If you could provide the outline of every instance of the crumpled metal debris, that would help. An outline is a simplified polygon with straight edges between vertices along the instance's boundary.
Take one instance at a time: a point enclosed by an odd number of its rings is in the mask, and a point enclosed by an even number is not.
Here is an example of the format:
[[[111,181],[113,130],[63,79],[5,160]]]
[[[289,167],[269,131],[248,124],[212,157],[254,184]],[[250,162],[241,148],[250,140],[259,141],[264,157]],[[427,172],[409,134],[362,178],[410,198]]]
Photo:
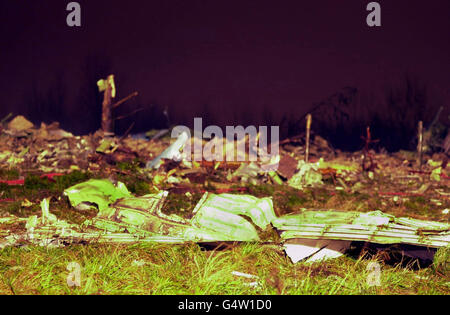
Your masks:
[[[261,287],[262,285],[258,276],[249,274],[248,273],[244,273],[237,271],[232,271],[231,274],[235,276],[253,280],[255,280],[256,281],[248,282],[244,282],[245,285],[251,287]]]
[[[312,239],[305,239],[297,238],[288,240],[282,245],[286,253],[293,263],[296,263],[303,260],[306,262],[313,262],[341,257],[350,247],[351,241],[334,240]]]
[[[104,210],[112,203],[118,199],[132,196],[125,185],[123,183],[119,182],[115,185],[110,181],[106,179],[93,179],[70,187],[63,192],[68,197],[72,206],[76,208],[82,208],[91,207],[92,204],[96,204],[100,212]]]
[[[450,245],[450,224],[406,218],[398,218],[378,211],[366,213],[333,211],[304,211],[299,214],[288,215],[275,219],[272,223],[274,227],[281,232],[281,238],[285,240],[298,238],[359,241],[372,242],[380,244],[394,244],[398,243],[432,247],[444,247]]]
[[[113,141],[115,140],[111,139],[106,138],[101,141],[99,146],[96,148],[96,152],[101,153],[107,154],[110,153],[114,153],[114,152],[118,147],[118,145]]]
[[[302,160],[299,160],[297,168],[299,171],[289,179],[288,184],[292,187],[299,189],[303,189],[304,187],[322,185],[322,176],[318,169],[318,165],[315,163],[308,163]]]
[[[433,169],[430,175],[430,179],[436,181],[440,181],[441,177],[442,169],[442,167],[438,167],[438,168]]]
[[[148,162],[146,166],[146,168],[151,169],[153,168],[158,169],[163,162],[162,159],[167,159],[179,161],[183,158],[180,151],[184,146],[188,140],[190,140],[189,136],[188,136],[187,132],[182,132],[178,137],[176,141],[166,149],[158,156],[153,160]]]
[[[241,227],[245,226],[251,238],[258,239],[255,228],[246,220],[242,221],[240,216],[244,216],[250,218],[253,223],[258,227],[263,230],[276,218],[273,208],[273,204],[271,198],[259,198],[248,195],[223,194],[217,195],[206,192],[195,208],[193,221],[205,226],[215,226],[219,229],[223,228],[227,230],[230,230],[236,227],[230,227],[230,223],[233,223],[233,226],[237,225]],[[237,234],[230,232],[230,234]]]
[[[41,204],[42,210],[42,217],[32,216],[26,220],[27,233],[7,235],[0,243],[0,247],[13,245],[21,239],[47,246],[59,246],[67,243],[92,241],[101,242],[163,242],[168,243],[246,241],[260,241],[259,232],[272,228],[280,233],[281,241],[273,241],[285,249],[287,255],[295,262],[302,260],[314,261],[339,257],[348,249],[352,240],[377,244],[403,244],[419,246],[426,248],[438,248],[450,245],[450,224],[405,218],[400,218],[377,211],[364,213],[332,210],[304,210],[299,213],[286,215],[279,217],[275,215],[271,197],[259,198],[248,195],[222,194],[205,193],[195,207],[192,218],[183,218],[176,215],[163,214],[164,201],[168,194],[167,190],[138,197],[133,196],[122,183],[113,184],[108,180],[89,180],[66,189],[65,193],[74,207],[84,204],[98,208],[98,215],[91,220],[85,221],[81,227],[57,219],[49,210],[49,199],[44,199]],[[13,223],[23,219],[15,218],[7,219],[1,218],[0,223]]]
[[[258,182],[257,178],[261,171],[260,167],[255,163],[251,162],[247,164],[243,163],[232,175],[232,177],[237,177],[241,179],[241,181],[250,183],[256,185]]]
[[[353,162],[343,161],[336,161],[332,162],[326,161],[322,158],[321,157],[317,163],[318,170],[319,169],[330,169],[330,168],[336,171],[336,174],[341,174],[358,171],[359,167],[359,165]]]
[[[140,235],[158,235],[178,238],[187,241],[254,241],[259,240],[258,233],[252,223],[261,229],[265,229],[275,217],[271,198],[257,198],[252,196],[225,194],[218,195],[205,193],[193,211],[194,215],[192,219],[188,220],[175,215],[165,215],[161,210],[168,192],[162,191],[156,194],[150,194],[139,197],[132,196],[121,182],[115,186],[107,180],[90,180],[66,189],[65,193],[69,198],[72,205],[76,207],[84,203],[97,205],[100,213],[90,222],[86,222],[85,226],[91,224],[98,228],[113,232],[123,232],[136,233]],[[243,217],[251,218],[251,222]]]

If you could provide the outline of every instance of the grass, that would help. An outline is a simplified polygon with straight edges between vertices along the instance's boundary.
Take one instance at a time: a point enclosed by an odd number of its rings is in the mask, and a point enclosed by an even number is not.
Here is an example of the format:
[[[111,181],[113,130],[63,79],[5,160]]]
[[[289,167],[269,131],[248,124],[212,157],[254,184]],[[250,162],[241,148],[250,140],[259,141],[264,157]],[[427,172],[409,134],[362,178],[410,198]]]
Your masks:
[[[87,211],[81,212],[71,207],[66,197],[63,196],[63,191],[69,187],[93,177],[93,174],[88,172],[74,171],[71,173],[56,177],[51,180],[39,176],[35,174],[24,174],[25,179],[24,185],[18,186],[9,186],[4,183],[0,183],[0,199],[12,199],[13,201],[0,203],[0,213],[12,214],[21,217],[27,217],[33,215],[39,215],[41,211],[40,202],[45,198],[51,198],[51,211],[60,219],[66,220],[72,223],[80,224],[88,218],[97,215],[91,211]],[[0,169],[0,174],[3,174],[3,179],[18,179],[19,173],[13,170],[6,170]],[[26,205],[27,201],[32,204]]]
[[[168,214],[166,215],[176,214],[186,218],[192,217],[192,212],[195,207],[200,200],[203,194],[202,193],[182,194],[172,193],[174,194],[169,194],[165,202],[163,213]]]
[[[192,294],[196,295],[213,294],[360,294],[450,294],[450,274],[441,274],[443,261],[434,263],[441,267],[416,270],[385,265],[375,257],[370,259],[343,257],[329,261],[310,264],[300,263],[293,265],[283,253],[273,248],[250,243],[237,245],[228,250],[218,251],[203,251],[195,244],[176,246],[156,244],[71,246],[64,248],[49,249],[40,247],[18,248],[7,248],[0,251],[0,294]],[[77,287],[69,287],[66,281],[71,271],[67,268],[70,262],[77,262],[81,268],[81,285]],[[380,286],[369,286],[366,281],[372,272],[368,267],[373,261],[380,264]],[[233,270],[259,276],[257,287],[249,286],[249,282],[256,281],[232,275]],[[441,251],[436,259],[448,259],[448,252]]]

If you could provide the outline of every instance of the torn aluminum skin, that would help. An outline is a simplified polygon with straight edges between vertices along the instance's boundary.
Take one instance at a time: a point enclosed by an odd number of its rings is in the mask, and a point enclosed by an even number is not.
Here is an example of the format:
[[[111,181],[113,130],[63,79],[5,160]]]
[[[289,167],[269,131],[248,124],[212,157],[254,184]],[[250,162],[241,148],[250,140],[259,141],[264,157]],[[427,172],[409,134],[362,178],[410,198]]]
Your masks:
[[[419,220],[408,218],[399,218],[376,211],[366,213],[352,212],[345,212],[333,210],[321,211],[315,211],[311,210],[296,214],[288,215],[275,219],[272,223],[277,230],[281,231],[281,239],[286,240],[299,238],[306,239],[321,239],[336,240],[363,241],[381,244],[394,244],[398,243],[430,247],[436,248],[450,246],[450,224],[444,223]]]
[[[159,235],[187,241],[259,241],[257,230],[254,226],[264,229],[276,218],[271,198],[258,198],[251,196],[227,194],[218,195],[205,193],[193,211],[193,218],[188,220],[175,215],[166,215],[161,210],[168,192],[164,191],[139,197],[132,196],[121,182],[114,185],[107,180],[91,180],[68,188],[65,192],[74,207],[84,203],[97,205],[99,212],[95,218],[84,223],[85,227],[91,225],[106,231],[116,233],[130,233],[138,235],[155,237]]]
[[[161,212],[168,192],[164,191],[139,197],[133,196],[122,183],[113,184],[107,180],[89,180],[66,189],[65,193],[73,206],[78,207],[83,204],[98,207],[98,215],[91,220],[85,221],[81,227],[58,220],[49,211],[48,202],[43,202],[41,219],[34,216],[27,219],[27,235],[9,235],[2,247],[14,244],[16,240],[24,239],[46,245],[63,244],[86,241],[109,242],[160,242],[178,244],[189,242],[260,241],[258,232],[272,227],[281,235],[281,244],[290,258],[295,262],[301,260],[314,261],[338,257],[348,249],[350,242],[359,241],[377,244],[406,244],[428,248],[438,248],[450,245],[450,225],[446,223],[425,221],[408,218],[399,218],[377,211],[364,213],[332,210],[305,210],[299,213],[276,217],[271,197],[259,198],[248,195],[220,194],[205,193],[194,209],[192,219],[187,219],[174,215],[167,215]],[[13,219],[1,218],[5,223],[18,221]]]

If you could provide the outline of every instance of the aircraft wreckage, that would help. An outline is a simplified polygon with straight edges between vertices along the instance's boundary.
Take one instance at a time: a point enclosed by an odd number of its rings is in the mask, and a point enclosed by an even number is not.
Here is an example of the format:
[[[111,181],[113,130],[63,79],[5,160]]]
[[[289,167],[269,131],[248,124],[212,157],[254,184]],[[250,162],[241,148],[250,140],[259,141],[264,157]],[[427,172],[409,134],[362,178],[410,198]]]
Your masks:
[[[426,251],[435,250],[450,245],[450,224],[394,216],[378,211],[364,213],[332,210],[305,210],[299,213],[276,217],[271,197],[259,198],[248,195],[205,193],[197,204],[190,219],[165,214],[161,211],[169,192],[163,191],[138,197],[132,195],[122,182],[115,184],[105,179],[93,179],[66,189],[64,193],[68,198],[72,206],[81,209],[88,207],[94,207],[99,210],[97,216],[80,225],[70,224],[55,217],[49,210],[49,199],[44,199],[41,204],[42,212],[41,217],[20,218],[12,216],[0,218],[0,224],[19,222],[26,222],[26,233],[11,233],[7,231],[0,231],[0,248],[7,246],[16,246],[25,241],[44,246],[60,246],[76,243],[107,242],[114,243],[145,242],[159,242],[177,244],[192,242],[203,243],[226,242],[267,242],[260,237],[261,233],[268,230],[274,231],[278,236],[276,241],[272,240],[272,244],[282,247],[294,263],[301,260],[312,261],[341,256],[349,248],[352,242],[364,242],[384,245],[389,244],[398,244],[411,245]]]

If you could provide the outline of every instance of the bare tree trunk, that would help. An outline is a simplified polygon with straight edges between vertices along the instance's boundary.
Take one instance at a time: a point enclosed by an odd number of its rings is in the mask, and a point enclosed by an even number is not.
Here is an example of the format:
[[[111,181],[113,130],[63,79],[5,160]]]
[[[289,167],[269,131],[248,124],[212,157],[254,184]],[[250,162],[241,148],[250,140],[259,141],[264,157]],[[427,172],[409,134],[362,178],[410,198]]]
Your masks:
[[[115,89],[113,75],[108,76],[104,93],[104,97],[102,105],[102,128],[103,132],[108,133],[114,133],[113,129],[112,110],[112,100],[115,96]]]

